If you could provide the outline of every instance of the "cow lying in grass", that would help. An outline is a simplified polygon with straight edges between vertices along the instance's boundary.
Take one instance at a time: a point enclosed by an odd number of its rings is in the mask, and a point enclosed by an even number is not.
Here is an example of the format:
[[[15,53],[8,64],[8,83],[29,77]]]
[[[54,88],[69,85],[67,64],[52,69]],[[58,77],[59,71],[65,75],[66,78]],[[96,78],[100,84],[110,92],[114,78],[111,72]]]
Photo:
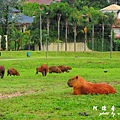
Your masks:
[[[59,70],[61,69],[56,66],[52,66],[50,67],[49,68],[49,73],[61,73],[63,71]]]
[[[112,94],[116,93],[116,91],[112,86],[108,84],[98,83],[94,83],[88,82],[81,77],[79,76],[74,76],[73,78],[69,79],[67,83],[69,87],[73,87],[73,91],[74,89],[73,94],[75,95],[77,95],[86,94],[84,95],[89,94]]]
[[[4,76],[5,70],[5,67],[0,65],[0,72],[1,80]]]
[[[72,68],[68,66],[65,66],[61,65],[57,67],[63,72],[69,72]]]
[[[15,69],[13,68],[9,68],[7,72],[7,76],[9,75],[12,76],[10,75],[16,76],[20,76],[19,72]]]

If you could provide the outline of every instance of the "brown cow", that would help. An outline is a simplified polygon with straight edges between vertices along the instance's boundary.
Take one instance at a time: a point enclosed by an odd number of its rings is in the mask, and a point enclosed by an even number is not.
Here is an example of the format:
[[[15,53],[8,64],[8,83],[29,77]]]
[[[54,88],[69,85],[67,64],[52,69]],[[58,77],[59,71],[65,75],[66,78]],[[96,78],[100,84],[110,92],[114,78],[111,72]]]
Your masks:
[[[36,68],[36,74],[38,74],[38,72],[41,72],[43,76],[46,76],[49,70],[48,66],[46,64],[42,64],[42,65]]]
[[[10,73],[10,77],[11,75],[16,76],[14,75],[19,76],[20,76],[19,72],[15,69],[13,68],[9,68],[7,72],[7,77]]]
[[[73,77],[70,79],[69,79],[67,83],[69,87],[73,87],[73,91],[74,89],[73,94],[75,95],[77,95],[86,94],[84,95],[89,94],[112,94],[116,93],[116,91],[112,86],[108,84],[98,83],[94,83],[88,82],[81,77],[79,76],[75,76]]]
[[[5,70],[5,67],[1,65],[0,66],[0,72],[1,80],[4,76]]]
[[[57,67],[60,68],[61,71],[64,72],[70,72],[68,71],[72,69],[72,68],[68,66],[65,66],[61,65]]]
[[[41,72],[41,66],[38,66],[36,69],[36,74],[38,74],[38,72]]]
[[[49,73],[61,73],[62,71],[56,66],[53,66],[49,67]]]

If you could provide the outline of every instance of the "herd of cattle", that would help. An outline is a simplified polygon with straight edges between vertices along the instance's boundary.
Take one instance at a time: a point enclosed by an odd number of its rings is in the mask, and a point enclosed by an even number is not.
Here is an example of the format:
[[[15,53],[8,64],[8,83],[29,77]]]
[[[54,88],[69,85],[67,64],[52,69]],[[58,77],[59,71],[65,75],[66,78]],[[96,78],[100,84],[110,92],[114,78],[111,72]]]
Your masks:
[[[56,66],[50,66],[49,68],[47,64],[42,64],[42,65],[37,67],[36,70],[36,74],[38,74],[38,72],[41,72],[43,76],[46,76],[48,72],[51,73],[56,73],[69,72],[72,68],[68,66],[62,66],[64,65]],[[10,76],[12,75],[16,76],[14,75],[19,76],[20,76],[20,73],[14,68],[9,68],[7,71],[7,76],[10,75]],[[3,78],[5,73],[5,67],[1,65],[0,66],[0,74],[1,78]]]
[[[91,94],[115,94],[116,92],[115,87],[114,89],[111,85],[104,83],[106,84],[102,83],[94,83],[88,82],[85,80],[80,76],[75,76],[71,78],[70,78],[67,83],[69,87],[73,87],[73,93],[71,94],[77,95],[86,94],[84,95]],[[48,67],[48,65],[46,64],[42,64],[42,65],[37,67],[36,70],[36,74],[38,74],[38,72],[41,72],[43,76],[46,76],[48,72],[50,73],[54,73],[52,72],[56,73],[69,72],[72,68],[68,66],[54,66]],[[15,69],[13,68],[9,68],[7,71],[7,76],[10,75],[10,76],[13,75],[20,76],[19,72]],[[5,67],[4,66],[0,66],[0,75],[2,79],[4,76],[5,71]]]

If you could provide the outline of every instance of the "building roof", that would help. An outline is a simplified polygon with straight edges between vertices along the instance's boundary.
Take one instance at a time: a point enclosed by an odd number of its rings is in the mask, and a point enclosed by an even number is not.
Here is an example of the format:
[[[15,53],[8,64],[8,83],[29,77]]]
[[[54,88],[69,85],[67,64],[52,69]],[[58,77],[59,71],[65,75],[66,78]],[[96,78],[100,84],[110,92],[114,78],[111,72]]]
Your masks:
[[[29,24],[33,22],[34,18],[35,17],[30,17],[23,14],[20,14],[19,18],[16,22],[23,24]]]
[[[50,5],[50,2],[51,4],[53,0],[26,0],[26,2],[36,2],[40,4]]]
[[[12,22],[22,24],[29,24],[33,22],[34,21],[34,17],[30,17],[23,14],[22,13],[18,13],[15,17],[12,17],[12,14],[9,14],[9,22]]]
[[[11,9],[13,13],[20,13],[20,10],[16,9],[17,8],[13,8]]]
[[[100,10],[101,11],[116,11],[120,10],[120,6],[115,4],[113,4],[111,5],[106,7]]]

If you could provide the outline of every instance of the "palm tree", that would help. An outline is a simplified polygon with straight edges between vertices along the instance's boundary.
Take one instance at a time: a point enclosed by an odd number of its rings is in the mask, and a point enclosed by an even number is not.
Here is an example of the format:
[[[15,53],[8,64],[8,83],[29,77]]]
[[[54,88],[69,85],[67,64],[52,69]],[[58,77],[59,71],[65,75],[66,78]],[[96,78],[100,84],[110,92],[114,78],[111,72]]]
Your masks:
[[[79,11],[75,8],[74,7],[70,15],[69,20],[73,27],[74,37],[74,51],[76,51],[76,42],[77,30],[76,30],[78,25],[82,24],[81,23],[82,16]]]
[[[84,30],[83,30],[85,35],[84,44],[84,51],[86,51],[86,47],[87,45],[86,46],[87,40],[87,34],[89,26],[90,18],[91,14],[89,12],[89,8],[86,6],[84,6],[81,12],[82,16],[83,20],[82,18],[82,22],[84,25]]]
[[[108,16],[103,13],[101,13],[100,16],[100,22],[102,25],[102,53],[104,50],[104,29],[105,23],[107,23]]]
[[[114,30],[113,32],[112,27],[113,23],[114,25],[118,24],[116,23],[117,19],[117,17],[115,17],[113,12],[111,13],[106,13],[106,14],[108,17],[107,23],[110,24],[110,58],[112,58],[112,54],[113,44],[114,35],[113,37],[114,32],[113,34]]]
[[[94,51],[94,26],[97,22],[98,24],[98,20],[100,12],[97,10],[96,10],[92,7],[90,7],[88,11],[89,22],[92,26],[92,51]]]
[[[65,20],[65,51],[67,51],[67,44],[68,40],[67,42],[68,36],[67,38],[68,32],[68,21],[70,14],[72,10],[72,9],[67,2],[66,4],[65,2],[65,5],[63,9],[61,10],[63,10],[62,15],[63,20]]]
[[[60,24],[62,13],[65,9],[65,5],[67,4],[61,2],[59,3],[53,3],[51,4],[52,8],[52,12],[53,10],[55,14],[56,13],[58,25],[58,36],[57,41],[60,41]],[[57,51],[59,51],[59,42],[57,46]]]
[[[49,32],[50,22],[51,18],[55,17],[54,16],[54,12],[52,7],[54,7],[52,5],[48,6],[47,6],[43,4],[42,3],[43,13],[43,18],[46,19],[47,23],[47,34],[49,37]]]

